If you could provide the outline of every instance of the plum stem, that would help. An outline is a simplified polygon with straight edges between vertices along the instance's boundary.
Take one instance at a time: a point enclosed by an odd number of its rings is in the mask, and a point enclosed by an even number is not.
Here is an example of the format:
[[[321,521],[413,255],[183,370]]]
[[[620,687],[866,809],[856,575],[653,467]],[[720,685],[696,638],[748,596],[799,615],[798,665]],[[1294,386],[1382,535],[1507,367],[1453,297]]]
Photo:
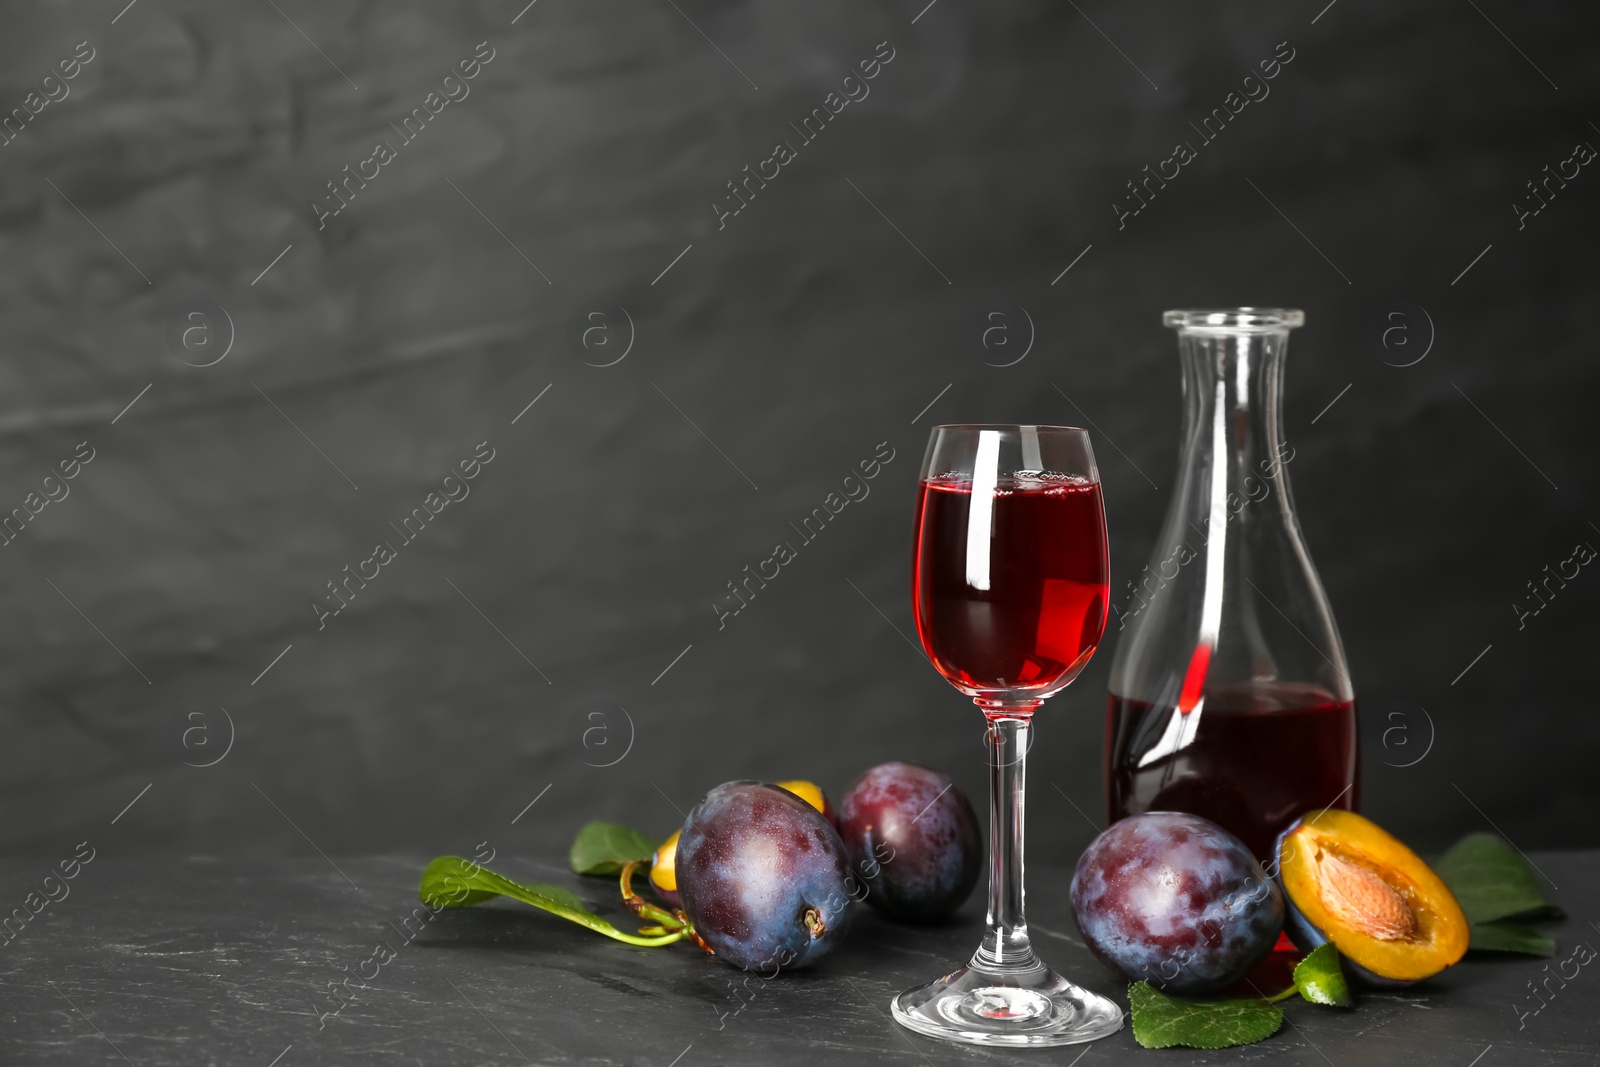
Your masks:
[[[687,924],[686,920],[680,922],[678,916],[668,912],[646,901],[632,890],[631,879],[637,868],[642,865],[640,861],[630,861],[622,869],[619,880],[623,903],[641,918],[655,921],[665,928],[664,932],[674,932]]]
[[[815,907],[807,907],[803,913],[802,920],[806,927],[810,936],[814,940],[821,938],[827,931],[827,925],[820,912]]]
[[[655,944],[686,938],[692,940],[708,954],[716,955],[714,949],[701,938],[682,908],[676,908],[670,913],[644,900],[632,890],[631,879],[636,869],[642,865],[642,861],[630,861],[623,867],[619,877],[619,883],[624,903],[640,917],[655,920],[660,926],[641,930],[641,934],[659,931],[668,935]]]
[[[614,929],[603,929],[593,926],[589,927],[618,941],[642,947],[655,947],[669,944],[682,940],[687,936],[693,936],[691,931],[682,929],[659,936],[650,937],[630,935]]]
[[[707,954],[715,956],[717,952],[699,936],[681,908],[675,913],[681,918],[685,924],[682,928],[682,934],[692,940],[704,950]]]

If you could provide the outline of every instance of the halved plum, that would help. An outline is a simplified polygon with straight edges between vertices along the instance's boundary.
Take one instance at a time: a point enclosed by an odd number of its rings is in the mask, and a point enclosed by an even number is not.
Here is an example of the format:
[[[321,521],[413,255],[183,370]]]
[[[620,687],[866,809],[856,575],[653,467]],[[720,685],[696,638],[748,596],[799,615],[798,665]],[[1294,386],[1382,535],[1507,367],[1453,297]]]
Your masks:
[[[827,796],[819,786],[809,780],[789,780],[776,783],[778,787],[787,790],[804,800],[816,809],[837,829],[839,824],[837,816]]]
[[[1445,883],[1410,849],[1364,816],[1331,808],[1300,819],[1277,838],[1277,878],[1287,900],[1287,931],[1297,946],[1306,951],[1332,941],[1355,976],[1379,987],[1402,987],[1438,974],[1461,959],[1468,947],[1470,932],[1466,917]]]
[[[682,901],[677,891],[676,868],[676,855],[678,843],[682,830],[676,831],[660,845],[652,855],[649,878],[653,888],[659,897],[673,907],[679,907]]]

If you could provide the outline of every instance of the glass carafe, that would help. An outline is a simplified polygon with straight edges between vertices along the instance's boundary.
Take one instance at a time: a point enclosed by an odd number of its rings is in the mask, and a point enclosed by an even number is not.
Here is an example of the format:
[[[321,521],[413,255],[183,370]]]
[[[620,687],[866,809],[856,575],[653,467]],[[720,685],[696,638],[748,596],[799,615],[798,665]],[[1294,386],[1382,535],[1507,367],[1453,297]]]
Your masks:
[[[1305,321],[1299,310],[1237,308],[1166,312],[1163,322],[1178,331],[1184,415],[1179,477],[1149,565],[1112,597],[1115,655],[1111,671],[1105,761],[1109,819],[1150,810],[1185,811],[1209,818],[1235,833],[1263,860],[1269,859],[1275,836],[1301,814],[1327,807],[1355,809],[1358,754],[1354,694],[1334,618],[1300,531],[1287,474],[1295,452],[1282,433],[1282,378],[1289,331]]]

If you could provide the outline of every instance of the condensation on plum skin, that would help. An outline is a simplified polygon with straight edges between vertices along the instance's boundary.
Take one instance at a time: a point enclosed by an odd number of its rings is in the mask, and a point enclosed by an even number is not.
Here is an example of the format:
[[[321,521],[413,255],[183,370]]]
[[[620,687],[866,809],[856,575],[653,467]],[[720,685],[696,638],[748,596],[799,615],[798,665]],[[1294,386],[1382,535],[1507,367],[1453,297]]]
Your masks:
[[[839,808],[839,827],[856,876],[866,884],[866,902],[893,917],[915,921],[932,921],[953,912],[968,898],[982,870],[983,850],[977,819],[969,801],[944,775],[907,763],[885,763],[865,771],[842,799]]]
[[[684,909],[700,935],[722,959],[738,967],[769,972],[809,964],[839,944],[849,923],[852,885],[847,855],[836,831],[817,810],[784,789],[741,780],[716,787],[690,813],[680,837],[676,862],[678,889]],[[825,927],[820,936],[813,937],[804,917],[811,908]]]
[[[1282,926],[1284,911],[1282,893],[1240,841],[1210,821],[1182,813],[1152,812],[1123,819],[1101,834],[1079,858],[1072,884],[1072,907],[1086,944],[1108,967],[1130,979],[1142,979],[1171,993],[1200,994],[1221,990],[1245,974],[1270,951]]]

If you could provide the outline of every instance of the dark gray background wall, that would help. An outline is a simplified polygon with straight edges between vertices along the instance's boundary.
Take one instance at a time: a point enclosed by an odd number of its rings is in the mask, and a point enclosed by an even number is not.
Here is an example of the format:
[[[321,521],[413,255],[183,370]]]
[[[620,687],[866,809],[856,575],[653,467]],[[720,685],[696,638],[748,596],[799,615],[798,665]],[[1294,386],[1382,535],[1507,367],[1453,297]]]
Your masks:
[[[1600,843],[1593,680],[1600,579],[1585,571],[1521,629],[1511,603],[1582,540],[1596,544],[1593,323],[1600,176],[1587,166],[1519,229],[1524,184],[1600,138],[1594,10],[1556,3],[961,4],[670,0],[212,4],[9,4],[0,38],[0,105],[15,107],[85,39],[95,58],[0,151],[0,505],[19,506],[85,440],[95,457],[1,554],[0,850],[57,854],[86,836],[114,854],[468,851],[479,840],[556,861],[581,819],[606,815],[665,832],[707,787],[733,777],[814,777],[837,796],[866,765],[898,757],[948,770],[981,805],[985,773],[978,716],[909,646],[908,555],[915,474],[929,425],[941,421],[1093,422],[1105,481],[1116,591],[1144,565],[1172,481],[1179,413],[1175,339],[1158,324],[1165,307],[1245,303],[1304,307],[1309,322],[1291,344],[1286,411],[1301,518],[1339,619],[1362,706],[1365,810],[1423,848],[1492,823],[1525,849]],[[1110,639],[1086,674],[1043,712],[1030,807],[1034,849],[1070,857],[1102,816],[1099,766]],[[721,631],[710,604],[883,441],[895,454],[870,490]],[[310,604],[487,440],[493,462],[323,630]],[[884,41],[894,58],[853,102],[723,229],[710,205]],[[1112,205],[1284,41],[1294,60],[1150,205],[1120,228]],[[483,41],[494,57],[411,144],[392,128]],[[397,155],[322,229],[312,202],[383,140]],[[1369,324],[1396,300],[1410,301],[1410,350],[1374,345]],[[1002,311],[1011,347],[982,341]]]

